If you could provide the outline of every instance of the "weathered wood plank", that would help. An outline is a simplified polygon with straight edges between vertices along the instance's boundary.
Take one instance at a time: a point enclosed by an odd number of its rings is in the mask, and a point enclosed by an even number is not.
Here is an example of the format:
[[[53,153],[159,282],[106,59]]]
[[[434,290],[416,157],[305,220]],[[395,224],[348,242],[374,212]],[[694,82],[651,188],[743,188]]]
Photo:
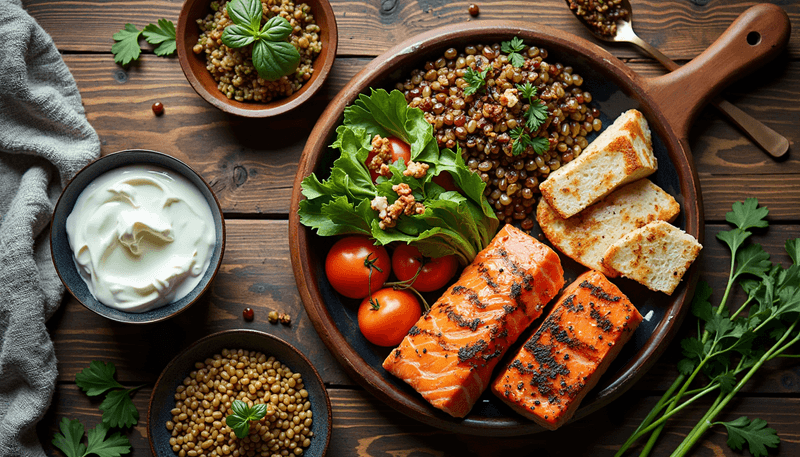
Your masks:
[[[468,14],[469,1],[424,0],[420,2],[331,0],[339,29],[339,55],[375,56],[406,38],[439,26],[478,20],[517,20],[548,25],[570,32],[587,39],[593,39],[561,0],[533,4],[524,0],[484,0],[479,3],[481,14],[474,20]],[[101,0],[89,2],[63,2],[51,0],[24,0],[25,7],[52,36],[61,51],[110,52],[113,34],[130,22],[141,28],[164,17],[176,22],[182,3],[168,0]],[[688,60],[704,50],[747,8],[756,2],[745,0],[677,1],[641,0],[633,2],[636,31],[647,41],[675,60]],[[800,20],[800,6],[795,2],[771,0],[787,11],[794,26],[789,46],[793,55],[798,56],[800,43],[797,39]],[[620,57],[639,57],[639,51],[625,45],[613,47],[612,52]],[[75,33],[75,25],[80,23],[80,33]]]
[[[101,136],[103,154],[130,148],[154,149],[173,155],[191,164],[213,186],[226,214],[287,214],[296,165],[312,127],[328,102],[369,59],[338,58],[331,79],[320,94],[307,105],[285,116],[267,120],[250,120],[227,115],[210,106],[191,90],[175,60],[146,56],[136,65],[126,71],[117,66],[109,55],[66,55],[65,59],[78,83],[89,120]],[[793,174],[800,175],[800,157],[792,150],[783,161],[774,161],[712,110],[704,111],[693,129],[690,141],[702,183],[707,220],[721,221],[730,202],[748,195],[757,196],[770,204],[775,219],[800,221],[800,209],[793,203],[800,200],[800,186],[795,177],[788,177],[780,184],[764,176]],[[788,137],[795,148],[800,142],[800,110],[795,107],[800,85],[800,62],[776,63],[768,67],[762,78],[750,77],[735,85],[727,94],[738,105]],[[636,61],[630,65],[644,76],[650,77],[663,73],[651,63]],[[161,117],[154,116],[150,108],[155,100],[164,103],[167,112]]]
[[[630,393],[595,414],[555,431],[519,437],[490,438],[453,434],[424,425],[396,412],[361,390],[329,389],[333,410],[333,431],[327,456],[336,457],[396,456],[401,455],[430,456],[551,455],[574,455],[611,456],[656,402],[658,397]],[[800,425],[796,413],[800,403],[798,399],[744,397],[734,402],[717,420],[732,420],[742,415],[763,418],[776,430],[781,440],[779,455],[798,455],[800,451]],[[62,416],[80,420],[88,429],[100,422],[99,399],[88,399],[74,384],[60,384],[47,414],[37,428],[39,437],[48,455],[63,455],[50,443]],[[666,456],[674,449],[704,412],[701,406],[693,407],[670,422],[668,427],[651,455],[655,457]],[[125,433],[133,447],[130,457],[150,456],[146,432],[147,403],[151,389],[147,387],[136,393],[133,400],[140,413],[140,420],[136,427]],[[691,455],[702,457],[734,454],[726,445],[726,433],[718,426],[710,431]]]
[[[224,262],[210,292],[198,303],[174,319],[150,325],[126,325],[109,321],[89,311],[73,299],[67,298],[64,305],[48,323],[55,345],[59,366],[59,381],[69,382],[94,359],[114,362],[118,369],[118,379],[130,383],[153,382],[163,368],[179,351],[206,334],[230,328],[252,328],[274,334],[296,346],[310,358],[327,384],[350,385],[354,384],[321,342],[306,314],[297,292],[289,258],[286,221],[228,220],[227,225],[227,240]],[[709,226],[706,231],[705,248],[699,262],[702,276],[717,293],[713,299],[718,301],[727,281],[728,249],[714,238],[722,226]],[[773,363],[746,388],[749,393],[800,393],[800,365],[793,361]],[[773,261],[788,265],[791,261],[785,253],[783,246],[786,239],[800,237],[800,226],[776,226],[753,238],[774,256]],[[657,364],[634,388],[643,391],[665,390],[676,375],[674,368],[679,351],[675,349],[673,356]],[[269,323],[266,316],[270,310],[283,311],[291,315],[293,324],[289,327]],[[246,306],[255,310],[255,321],[248,323],[243,320],[242,311]],[[732,303],[741,303],[742,297],[738,290],[730,299]]]

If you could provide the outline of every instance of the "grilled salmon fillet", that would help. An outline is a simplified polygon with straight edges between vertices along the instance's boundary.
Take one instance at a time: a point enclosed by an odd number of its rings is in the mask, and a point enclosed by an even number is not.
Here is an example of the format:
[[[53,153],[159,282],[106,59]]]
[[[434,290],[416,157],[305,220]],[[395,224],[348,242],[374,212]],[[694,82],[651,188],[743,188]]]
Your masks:
[[[642,316],[624,294],[600,272],[591,270],[583,274],[565,289],[553,309],[536,332],[522,347],[518,353],[492,383],[492,392],[519,413],[533,420],[547,429],[554,430],[570,419],[587,393],[591,390],[641,322]]]
[[[465,417],[489,383],[493,368],[526,327],[541,314],[543,308],[564,285],[563,271],[558,254],[529,235],[510,225],[506,225],[464,271],[460,277],[415,325],[397,348],[393,350],[383,363],[384,368],[410,385],[435,407],[455,417]]]

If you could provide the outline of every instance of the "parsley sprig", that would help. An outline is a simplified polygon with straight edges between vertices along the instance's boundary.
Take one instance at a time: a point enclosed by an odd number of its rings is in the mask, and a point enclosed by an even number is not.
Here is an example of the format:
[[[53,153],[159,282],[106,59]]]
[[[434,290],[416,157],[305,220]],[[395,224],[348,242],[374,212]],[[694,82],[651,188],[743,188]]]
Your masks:
[[[537,96],[537,88],[527,81],[524,85],[518,85],[516,86],[523,97],[527,98],[529,107],[524,114],[527,129],[531,132],[536,132],[547,119],[549,115],[547,107]]]
[[[550,143],[548,139],[543,137],[537,137],[531,138],[522,127],[516,127],[510,132],[510,136],[513,140],[512,153],[515,156],[522,154],[528,147],[532,148],[535,153],[541,155],[549,149]]]
[[[507,41],[501,42],[501,50],[508,55],[508,60],[513,66],[518,68],[524,66],[525,58],[520,54],[525,48],[523,40],[515,36],[511,41]]]
[[[227,13],[234,24],[226,27],[223,32],[222,41],[225,45],[231,48],[239,48],[252,44],[252,58],[253,64],[261,78],[268,81],[274,81],[295,71],[300,61],[300,54],[292,44],[286,41],[293,29],[290,23],[284,18],[280,16],[271,17],[262,27],[261,22],[263,12],[261,0],[233,0],[227,4]]]
[[[464,95],[473,95],[483,88],[486,84],[486,78],[491,67],[491,65],[487,65],[484,69],[479,71],[474,69],[475,68],[468,67],[463,78],[467,82],[468,86],[463,89]]]
[[[649,454],[665,424],[666,420],[705,395],[716,393],[717,397],[709,409],[671,455],[686,456],[703,434],[714,425],[723,425],[728,433],[728,445],[738,451],[746,442],[752,455],[759,457],[767,456],[767,448],[776,448],[780,440],[774,429],[767,427],[766,421],[744,417],[728,422],[714,422],[715,418],[766,362],[778,357],[793,357],[786,352],[800,340],[800,238],[786,241],[785,248],[793,262],[788,268],[769,262],[769,256],[760,245],[748,243],[752,229],[766,229],[768,209],[760,206],[755,198],[733,204],[731,212],[727,213],[726,220],[735,226],[732,230],[720,232],[716,237],[728,246],[731,253],[729,280],[719,305],[715,307],[709,302],[713,292],[705,282],[699,283],[691,305],[692,314],[697,317],[697,336],[686,338],[680,342],[684,358],[678,364],[679,376],[616,455],[620,456],[641,437],[651,434],[642,451],[642,457]],[[739,284],[748,295],[744,303],[734,309],[726,306],[733,284]]]
[[[115,42],[112,46],[112,50],[115,62],[126,65],[140,57],[141,49],[139,42],[140,36],[143,35],[148,43],[158,46],[154,49],[154,53],[158,56],[167,56],[173,54],[176,50],[176,32],[174,24],[170,21],[165,19],[159,19],[157,24],[149,24],[142,30],[138,30],[134,25],[127,23],[123,29],[113,35]]]
[[[82,443],[84,435],[84,426],[79,420],[70,420],[64,416],[60,423],[60,432],[55,433],[52,443],[64,452],[67,457],[84,457],[91,454],[101,457],[118,457],[131,451],[130,441],[118,431],[108,437],[109,429],[114,428],[130,428],[138,422],[139,414],[129,395],[140,387],[127,389],[114,379],[115,367],[113,363],[106,364],[99,361],[92,361],[88,367],[76,375],[76,384],[89,396],[97,396],[107,392],[105,400],[101,403],[100,408],[103,412],[101,423],[86,433],[87,444]]]
[[[243,439],[248,436],[250,429],[250,422],[262,419],[266,414],[267,408],[265,404],[254,404],[253,407],[248,407],[247,403],[240,400],[234,400],[231,405],[232,413],[226,417],[226,423],[234,432],[237,438]]]

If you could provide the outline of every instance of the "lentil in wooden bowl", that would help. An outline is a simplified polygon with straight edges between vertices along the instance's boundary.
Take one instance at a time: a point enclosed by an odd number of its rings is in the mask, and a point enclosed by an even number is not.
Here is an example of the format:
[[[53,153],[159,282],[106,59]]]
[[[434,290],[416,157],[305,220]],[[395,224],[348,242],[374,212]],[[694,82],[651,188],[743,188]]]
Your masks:
[[[290,344],[272,335],[260,331],[239,329],[218,332],[198,340],[175,357],[164,369],[155,384],[148,406],[147,432],[152,454],[159,457],[229,455],[282,455],[316,457],[324,456],[329,443],[332,423],[330,401],[322,379],[306,357]],[[250,431],[246,438],[238,438],[225,419],[232,413],[231,404],[235,399],[252,404],[266,404],[266,413],[263,419],[250,422]]]
[[[208,102],[222,111],[240,116],[258,118],[270,117],[284,113],[300,105],[314,95],[322,85],[330,72],[336,53],[338,38],[337,25],[331,6],[327,0],[307,0],[302,3],[295,3],[288,0],[262,0],[263,15],[262,24],[271,17],[280,16],[288,20],[292,29],[288,39],[300,53],[300,62],[295,71],[272,82],[261,79],[253,66],[251,55],[251,45],[233,49],[224,45],[221,40],[223,30],[232,23],[226,12],[227,0],[187,0],[182,7],[177,26],[177,50],[181,67],[187,79],[197,93]]]

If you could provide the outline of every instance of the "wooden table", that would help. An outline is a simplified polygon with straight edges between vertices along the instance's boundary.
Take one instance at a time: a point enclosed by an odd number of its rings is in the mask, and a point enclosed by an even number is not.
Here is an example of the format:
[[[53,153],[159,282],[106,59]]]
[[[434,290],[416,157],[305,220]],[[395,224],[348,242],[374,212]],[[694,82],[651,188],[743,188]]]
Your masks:
[[[111,36],[129,21],[140,28],[162,17],[176,21],[182,2],[167,0],[24,0],[25,7],[53,37],[80,89],[88,118],[101,137],[103,154],[134,147],[166,152],[190,164],[210,183],[220,200],[227,220],[227,247],[222,267],[210,292],[188,311],[169,321],[143,326],[117,324],[93,314],[67,295],[59,311],[48,323],[59,362],[58,385],[50,409],[39,425],[39,436],[48,453],[61,454],[49,443],[61,417],[77,418],[91,428],[99,421],[99,400],[86,397],[74,384],[75,375],[95,359],[116,363],[118,379],[125,385],[152,384],[171,357],[204,334],[228,328],[251,328],[266,331],[290,341],[310,357],[328,386],[333,406],[333,432],[328,456],[370,456],[612,455],[674,378],[680,349],[676,343],[637,385],[610,406],[556,432],[509,438],[462,436],[434,429],[401,415],[371,396],[350,379],[321,342],[303,309],[291,270],[287,237],[287,221],[292,181],[306,137],[327,103],[367,61],[402,39],[440,25],[472,20],[513,18],[539,22],[590,38],[560,0],[480,0],[480,16],[471,20],[466,1],[331,0],[339,27],[339,55],[328,83],[309,104],[286,115],[266,120],[250,120],[224,115],[197,96],[183,76],[176,58],[158,58],[149,51],[127,69],[113,63]],[[723,219],[733,202],[754,196],[770,208],[771,229],[755,237],[780,263],[790,262],[782,249],[784,239],[800,236],[800,163],[795,149],[800,136],[800,2],[773,0],[787,11],[795,27],[787,52],[724,92],[727,99],[789,138],[793,149],[783,161],[772,160],[710,108],[704,111],[692,129],[690,141],[702,185],[706,222],[706,246],[699,263],[703,278],[720,292],[727,276],[727,250],[714,239],[717,232],[728,228]],[[636,31],[674,60],[684,63],[705,49],[752,2],[741,0],[634,0]],[[782,437],[777,455],[800,455],[800,363],[784,361],[768,365],[721,417],[727,421],[743,415],[764,418]],[[668,455],[702,414],[703,404],[674,420],[653,455]],[[129,435],[135,457],[150,454],[144,424],[151,387],[144,387],[133,397],[142,417]],[[664,72],[656,63],[629,46],[610,46],[610,50],[639,73],[651,76]],[[725,432],[715,427],[696,449],[696,455],[735,455],[725,444]],[[271,309],[291,314],[292,326],[271,325],[266,318]],[[156,118],[150,106],[157,100],[165,104],[165,115]],[[241,318],[244,307],[254,307],[256,319],[248,323]]]

